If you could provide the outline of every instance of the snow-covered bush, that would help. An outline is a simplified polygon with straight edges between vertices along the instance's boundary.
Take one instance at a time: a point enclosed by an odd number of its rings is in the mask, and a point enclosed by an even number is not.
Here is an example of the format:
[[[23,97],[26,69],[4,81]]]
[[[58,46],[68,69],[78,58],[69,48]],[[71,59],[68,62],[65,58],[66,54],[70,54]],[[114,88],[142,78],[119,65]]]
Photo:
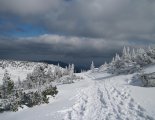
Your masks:
[[[72,76],[72,79],[69,75],[65,75],[67,76],[64,76],[60,78],[58,78],[60,79],[56,81],[59,83],[66,84],[70,84],[74,82],[75,81],[73,81],[75,76]]]
[[[146,73],[148,74],[142,72],[142,73],[135,74],[129,82],[128,80],[128,83],[135,86],[150,87],[155,87],[155,73],[148,73],[150,74]]]
[[[140,75],[140,77],[142,81],[144,87],[155,87],[155,71],[154,73],[144,74]]]
[[[61,84],[70,84],[75,82],[75,81],[83,79],[83,78],[74,74],[74,75],[71,76],[69,75],[64,76],[58,79],[57,82]]]
[[[32,107],[43,103],[48,103],[48,99],[47,95],[55,96],[58,92],[56,85],[54,88],[50,83],[52,78],[50,74],[46,71],[47,67],[48,66],[39,66],[41,65],[37,66],[36,67],[32,73],[33,74],[28,74],[27,78],[28,79],[24,81],[20,81],[20,78],[18,78],[18,82],[14,83],[11,79],[10,74],[6,71],[3,78],[3,83],[0,87],[0,111],[17,111],[20,106],[25,105],[28,107]],[[48,81],[49,85],[47,87],[47,84],[45,85]]]
[[[53,81],[54,81],[55,77],[50,68],[48,68],[47,64],[43,64],[41,65],[37,65],[34,69],[32,73],[27,74],[27,76],[26,81],[24,81],[25,83],[23,87],[26,89],[29,89],[36,88],[45,84],[47,84]]]
[[[50,95],[54,97],[58,92],[56,85],[55,87],[50,86],[46,88],[43,89],[45,90],[40,91],[36,90],[36,91],[23,92],[19,95],[16,96],[12,94],[12,96],[11,96],[6,99],[0,99],[0,112],[7,111],[18,111],[18,108],[22,106],[22,105],[26,105],[28,107],[32,107],[36,105],[39,105],[43,103],[48,103],[49,99],[47,96],[48,95]]]
[[[42,95],[45,97],[47,97],[47,95],[51,95],[51,96],[55,97],[55,96],[58,92],[57,87],[55,85],[54,88],[51,84],[50,86],[46,88],[42,91]]]

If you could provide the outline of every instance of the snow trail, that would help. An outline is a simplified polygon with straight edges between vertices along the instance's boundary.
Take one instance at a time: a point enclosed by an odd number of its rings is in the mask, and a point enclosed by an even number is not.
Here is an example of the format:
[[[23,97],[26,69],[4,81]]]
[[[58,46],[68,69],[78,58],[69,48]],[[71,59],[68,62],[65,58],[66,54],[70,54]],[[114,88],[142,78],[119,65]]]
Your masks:
[[[130,96],[128,88],[121,86],[118,87],[117,85],[113,83],[114,77],[112,77],[96,78],[96,76],[85,75],[85,79],[93,80],[93,84],[90,86],[80,91],[79,95],[77,95],[77,100],[70,110],[68,110],[65,116],[64,120],[154,120],[154,118],[148,115],[146,111],[139,105],[135,102],[133,98]]]

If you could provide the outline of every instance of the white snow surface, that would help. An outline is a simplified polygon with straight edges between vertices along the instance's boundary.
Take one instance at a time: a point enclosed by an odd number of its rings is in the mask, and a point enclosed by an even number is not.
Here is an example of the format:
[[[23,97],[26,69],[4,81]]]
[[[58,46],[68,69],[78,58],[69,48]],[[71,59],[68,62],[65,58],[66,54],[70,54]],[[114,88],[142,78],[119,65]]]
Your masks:
[[[155,72],[155,64],[150,64],[152,65],[149,65],[143,69],[143,72],[146,73],[151,73]]]
[[[96,73],[84,72],[86,73],[75,74],[82,77],[85,78],[72,84],[66,84],[58,86],[59,94],[54,98],[50,98],[50,103],[41,105],[31,108],[26,108],[17,112],[8,112],[0,113],[0,120],[155,120],[155,93],[154,95],[155,87],[150,88],[146,88],[134,85],[129,85],[128,82],[132,78],[134,74],[126,75],[121,75],[117,76],[102,72],[100,73]]]

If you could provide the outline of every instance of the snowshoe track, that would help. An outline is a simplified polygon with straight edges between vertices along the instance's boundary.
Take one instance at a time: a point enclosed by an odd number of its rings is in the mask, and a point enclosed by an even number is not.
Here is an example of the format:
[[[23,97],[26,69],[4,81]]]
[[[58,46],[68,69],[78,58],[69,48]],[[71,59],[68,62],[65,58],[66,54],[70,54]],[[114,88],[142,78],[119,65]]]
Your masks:
[[[131,97],[127,88],[123,87],[120,90],[115,87],[114,86],[110,80],[111,79],[105,79],[107,80],[99,81],[94,81],[94,85],[88,87],[88,88],[81,90],[81,91],[77,97],[78,100],[66,114],[64,120],[155,120],[155,119],[148,115],[144,109],[134,101],[135,100]]]

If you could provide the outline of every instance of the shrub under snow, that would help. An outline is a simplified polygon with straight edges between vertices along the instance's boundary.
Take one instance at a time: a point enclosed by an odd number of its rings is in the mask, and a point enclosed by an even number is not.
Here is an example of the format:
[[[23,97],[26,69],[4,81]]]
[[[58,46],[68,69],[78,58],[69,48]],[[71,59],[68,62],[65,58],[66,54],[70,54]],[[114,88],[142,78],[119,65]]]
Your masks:
[[[147,87],[155,87],[155,71],[154,73],[144,74],[140,75],[140,77],[144,86]]]

